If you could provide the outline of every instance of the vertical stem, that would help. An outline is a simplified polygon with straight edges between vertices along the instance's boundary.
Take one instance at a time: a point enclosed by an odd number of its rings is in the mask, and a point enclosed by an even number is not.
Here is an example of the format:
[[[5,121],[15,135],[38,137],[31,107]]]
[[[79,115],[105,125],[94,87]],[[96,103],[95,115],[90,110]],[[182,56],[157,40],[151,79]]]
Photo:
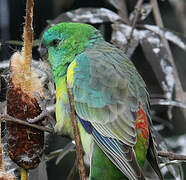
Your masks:
[[[27,170],[23,168],[21,168],[21,180],[27,180]]]
[[[86,172],[84,163],[83,158],[83,153],[81,140],[80,136],[77,122],[75,112],[73,97],[71,88],[68,83],[67,81],[67,89],[69,97],[70,107],[71,111],[71,115],[72,123],[74,134],[76,146],[76,150],[78,162],[79,172],[81,180],[86,180]]]
[[[3,171],[4,173],[5,170],[3,158],[3,151],[2,146],[1,133],[0,135],[0,171],[2,172]],[[0,133],[1,131],[1,119],[2,119],[0,115]]]
[[[33,19],[33,12],[34,0],[27,0],[26,7],[26,13],[25,24],[23,37],[24,39],[24,45],[22,51],[25,61],[25,65],[24,63],[25,69],[25,73],[28,77],[29,76],[31,75],[30,68],[31,68],[32,54],[33,37],[33,25],[32,27]]]
[[[138,1],[135,7],[136,13],[135,17],[132,23],[132,27],[128,40],[126,47],[124,52],[127,54],[128,49],[130,45],[130,43],[132,39],[133,33],[137,22],[140,14],[141,12],[141,7],[143,3],[144,0],[138,0]]]

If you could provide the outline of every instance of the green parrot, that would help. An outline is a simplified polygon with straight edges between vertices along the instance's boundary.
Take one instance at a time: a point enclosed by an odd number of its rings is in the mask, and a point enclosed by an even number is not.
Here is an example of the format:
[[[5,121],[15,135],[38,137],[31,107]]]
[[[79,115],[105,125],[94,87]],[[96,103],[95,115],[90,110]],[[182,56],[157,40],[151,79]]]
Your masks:
[[[55,82],[56,88],[56,118],[57,122],[55,128],[57,133],[73,138],[73,132],[70,113],[69,97],[67,91],[67,83],[71,87],[74,100],[75,110],[81,139],[84,151],[90,160],[90,180],[123,180],[127,179],[134,180],[144,180],[143,167],[147,158],[161,180],[163,177],[160,171],[156,157],[156,150],[154,145],[154,141],[151,130],[152,125],[149,116],[149,108],[148,95],[144,81],[137,71],[133,64],[122,51],[104,40],[100,32],[90,25],[86,24],[65,22],[56,25],[48,29],[42,36],[40,50],[41,56],[49,62]]]

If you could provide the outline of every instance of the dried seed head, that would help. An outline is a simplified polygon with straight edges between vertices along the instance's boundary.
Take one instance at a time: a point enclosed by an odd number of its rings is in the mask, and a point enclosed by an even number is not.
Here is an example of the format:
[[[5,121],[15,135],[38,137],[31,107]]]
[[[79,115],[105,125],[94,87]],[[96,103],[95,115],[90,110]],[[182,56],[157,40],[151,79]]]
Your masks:
[[[10,66],[9,85],[7,95],[7,114],[13,117],[26,121],[27,118],[33,118],[37,116],[42,112],[33,94],[36,92],[43,96],[42,90],[42,86],[40,82],[35,73],[31,71],[31,74],[29,75],[25,73],[24,64],[24,59],[20,53],[15,53],[12,57],[10,62]],[[7,147],[9,155],[13,161],[17,163],[17,164],[25,169],[31,169],[37,167],[40,161],[40,158],[43,152],[44,142],[44,133],[39,130],[12,122],[6,122],[7,134]],[[36,124],[42,124],[40,122]]]

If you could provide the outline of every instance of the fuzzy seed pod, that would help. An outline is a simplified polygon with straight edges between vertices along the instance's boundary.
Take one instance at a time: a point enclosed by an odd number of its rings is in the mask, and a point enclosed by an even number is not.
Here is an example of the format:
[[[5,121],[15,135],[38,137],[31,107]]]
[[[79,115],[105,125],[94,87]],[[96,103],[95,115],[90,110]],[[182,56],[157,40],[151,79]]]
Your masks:
[[[38,92],[42,97],[42,87],[36,75],[31,70],[31,75],[26,74],[24,71],[24,59],[20,53],[15,53],[12,57],[10,63],[9,83],[7,95],[7,114],[11,116],[19,119],[24,121],[28,118],[33,118],[37,116],[42,112],[38,104],[36,99],[33,94],[33,92]],[[40,161],[43,152],[44,142],[44,133],[40,130],[23,125],[13,122],[8,121],[6,124],[6,128],[7,136],[6,134],[7,142],[7,148],[10,158],[21,167],[25,169],[32,169],[37,167]],[[41,125],[41,122],[36,123]]]

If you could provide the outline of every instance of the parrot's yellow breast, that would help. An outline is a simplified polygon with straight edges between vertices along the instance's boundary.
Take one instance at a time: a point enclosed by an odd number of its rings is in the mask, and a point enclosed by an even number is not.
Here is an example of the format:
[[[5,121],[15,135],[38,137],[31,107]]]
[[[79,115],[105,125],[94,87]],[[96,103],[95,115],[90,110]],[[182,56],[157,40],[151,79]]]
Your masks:
[[[71,87],[72,87],[74,79],[73,76],[74,78],[74,70],[77,65],[76,61],[74,60],[69,66],[67,72],[67,81]]]

